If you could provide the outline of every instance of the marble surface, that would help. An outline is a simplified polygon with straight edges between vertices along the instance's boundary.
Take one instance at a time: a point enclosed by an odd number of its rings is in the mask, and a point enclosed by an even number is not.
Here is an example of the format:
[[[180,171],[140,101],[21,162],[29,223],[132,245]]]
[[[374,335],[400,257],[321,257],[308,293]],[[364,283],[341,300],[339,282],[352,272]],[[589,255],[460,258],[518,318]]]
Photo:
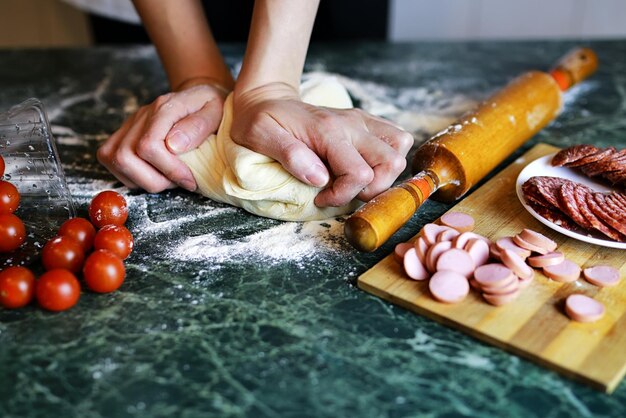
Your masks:
[[[446,210],[446,205],[429,201],[391,241],[372,255],[353,251],[342,237],[341,220],[295,224],[263,219],[180,190],[156,194],[127,191],[95,161],[96,146],[118,127],[126,115],[166,90],[166,80],[151,46],[120,49],[0,51],[0,111],[29,97],[39,97],[47,107],[71,191],[82,215],[93,194],[110,187],[125,193],[130,203],[129,227],[136,237],[136,250],[127,263],[128,276],[120,291],[102,296],[84,290],[75,309],[54,315],[32,306],[18,311],[0,311],[0,417],[273,417],[448,417],[459,416],[514,417],[626,417],[626,383],[622,383],[611,397],[427,319],[391,305],[355,288],[356,278],[391,251],[393,244],[407,239]],[[357,81],[365,92],[353,94],[364,103],[393,104],[392,115],[411,124],[427,113],[431,122],[456,116],[464,107],[481,99],[515,75],[531,68],[546,68],[573,46],[573,42],[486,43],[315,45],[310,52],[306,69],[337,73]],[[626,147],[626,41],[589,43],[598,53],[602,64],[597,74],[568,94],[562,116],[511,157],[513,159],[539,140],[559,146],[583,142]],[[242,46],[224,45],[229,64],[236,70],[241,60]],[[419,123],[411,127],[419,141],[426,137],[429,127]]]

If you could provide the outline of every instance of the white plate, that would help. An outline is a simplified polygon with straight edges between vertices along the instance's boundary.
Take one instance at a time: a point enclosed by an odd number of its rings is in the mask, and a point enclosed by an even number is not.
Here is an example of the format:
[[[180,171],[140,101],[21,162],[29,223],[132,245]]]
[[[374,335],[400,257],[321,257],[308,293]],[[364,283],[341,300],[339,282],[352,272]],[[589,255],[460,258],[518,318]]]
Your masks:
[[[575,170],[565,167],[555,167],[550,164],[551,160],[555,153],[540,158],[530,163],[522,170],[517,179],[516,184],[516,190],[518,198],[526,210],[535,218],[545,225],[563,234],[578,240],[601,246],[622,249],[626,249],[626,243],[622,243],[611,240],[585,235],[566,229],[546,219],[540,215],[531,207],[526,202],[521,189],[522,185],[530,178],[534,176],[548,176],[565,178],[585,185],[596,191],[603,192],[612,191],[610,187],[595,181]]]

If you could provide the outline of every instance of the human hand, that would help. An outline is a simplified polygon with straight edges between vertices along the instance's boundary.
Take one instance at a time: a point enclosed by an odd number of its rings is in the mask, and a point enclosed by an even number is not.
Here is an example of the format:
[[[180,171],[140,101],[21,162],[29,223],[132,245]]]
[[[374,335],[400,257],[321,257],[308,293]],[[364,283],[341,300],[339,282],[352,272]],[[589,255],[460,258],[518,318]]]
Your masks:
[[[193,175],[189,169],[176,155],[184,153],[197,147],[211,134],[216,132],[222,117],[224,100],[227,93],[225,89],[213,84],[196,84],[188,83],[179,91],[162,95],[150,104],[142,107],[127,119],[119,129],[107,139],[97,152],[97,158],[110,172],[129,188],[141,188],[153,193],[180,186],[192,192],[197,186]]]
[[[413,137],[386,120],[370,115],[359,109],[335,109],[312,106],[301,101],[297,91],[285,83],[272,83],[243,92],[235,90],[233,120],[231,136],[236,143],[275,159],[289,172],[304,183],[318,187],[328,186],[319,193],[315,200],[317,206],[341,206],[350,202],[354,197],[367,201],[389,188],[406,166],[406,155],[413,144]]]

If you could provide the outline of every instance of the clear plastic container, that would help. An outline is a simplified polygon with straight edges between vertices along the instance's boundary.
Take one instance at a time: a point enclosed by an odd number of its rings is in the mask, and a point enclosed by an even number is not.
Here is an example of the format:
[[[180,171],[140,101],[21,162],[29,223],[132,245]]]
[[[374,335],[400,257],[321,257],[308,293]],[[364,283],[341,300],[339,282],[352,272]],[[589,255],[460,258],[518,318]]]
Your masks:
[[[43,104],[38,99],[29,99],[4,113],[0,113],[0,155],[4,158],[6,166],[4,179],[16,186],[21,196],[20,205],[15,214],[25,223],[27,238],[22,247],[10,253],[0,253],[0,268],[10,265],[28,265],[38,260],[38,254],[47,240],[54,236],[62,223],[76,214],[72,198],[67,186],[55,143]]]

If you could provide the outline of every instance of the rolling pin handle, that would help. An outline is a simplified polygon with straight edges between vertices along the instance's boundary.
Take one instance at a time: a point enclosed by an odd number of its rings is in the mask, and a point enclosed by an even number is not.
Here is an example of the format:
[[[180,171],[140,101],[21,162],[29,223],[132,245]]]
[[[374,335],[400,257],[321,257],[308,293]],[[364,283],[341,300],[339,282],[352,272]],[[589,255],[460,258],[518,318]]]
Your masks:
[[[378,248],[409,220],[425,200],[437,189],[438,184],[437,177],[432,173],[422,172],[407,181],[384,192],[377,196],[354,213],[345,223],[344,230],[347,239],[356,249],[366,252],[372,252]]]
[[[576,48],[568,53],[562,58],[557,63],[550,71],[550,74],[557,83],[563,92],[585,79],[590,75],[595,72],[598,66],[598,57],[592,49],[588,48]]]

